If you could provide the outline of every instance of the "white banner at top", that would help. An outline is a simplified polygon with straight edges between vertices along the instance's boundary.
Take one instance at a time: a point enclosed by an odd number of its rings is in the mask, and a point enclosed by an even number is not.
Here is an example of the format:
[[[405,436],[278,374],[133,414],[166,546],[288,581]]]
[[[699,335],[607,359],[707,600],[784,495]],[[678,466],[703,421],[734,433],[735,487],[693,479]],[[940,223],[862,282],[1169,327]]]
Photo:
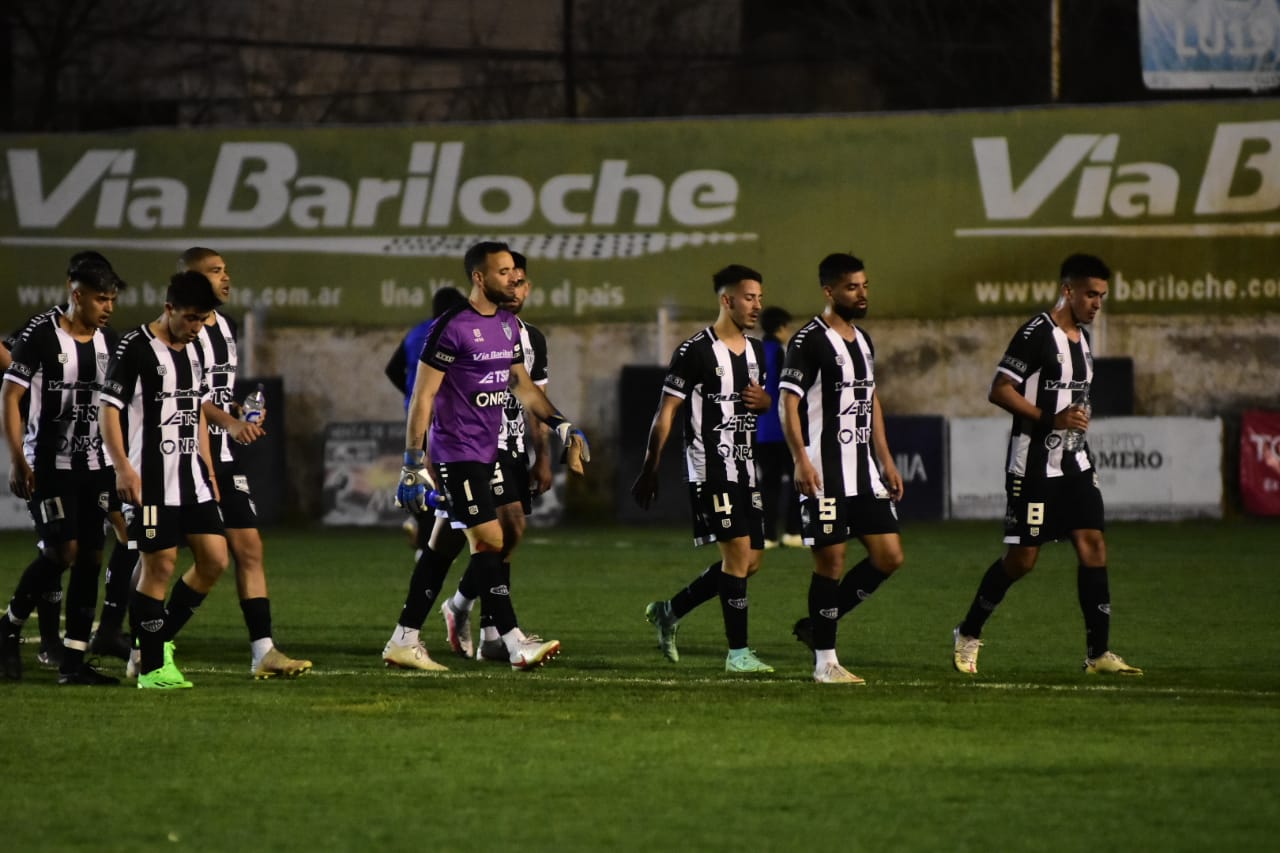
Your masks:
[[[1148,89],[1243,89],[1257,91],[1280,86],[1280,0],[1139,0],[1141,50],[1144,82]]]
[[[1170,520],[1223,517],[1223,485],[1222,466],[1223,426],[1220,418],[1162,417],[1157,418],[1119,417],[1093,420],[1087,438],[1098,476],[1108,519]],[[950,518],[1002,518],[1005,510],[1004,472],[1011,418],[1001,416],[985,418],[950,418]]]

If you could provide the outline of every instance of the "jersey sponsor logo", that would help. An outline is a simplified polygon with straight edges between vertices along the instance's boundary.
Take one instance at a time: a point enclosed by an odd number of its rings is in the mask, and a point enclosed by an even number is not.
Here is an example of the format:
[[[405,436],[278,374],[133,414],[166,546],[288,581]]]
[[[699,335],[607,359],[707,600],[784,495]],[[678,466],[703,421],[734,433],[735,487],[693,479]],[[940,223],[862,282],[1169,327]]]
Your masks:
[[[86,436],[75,435],[70,437],[60,436],[56,444],[60,453],[96,453],[102,447],[102,440],[100,435]]]
[[[67,364],[69,361],[69,355],[64,352],[60,352],[57,356],[57,361],[61,364]]]
[[[668,374],[664,382],[668,386],[681,390],[685,388],[687,382],[682,378],[672,374]]]
[[[451,364],[455,362],[457,356],[441,351],[437,351],[434,358],[441,363],[446,364]]]
[[[856,400],[840,412],[841,416],[871,416],[873,408],[873,402],[870,400]]]
[[[220,408],[226,408],[235,401],[234,394],[234,390],[228,386],[221,386],[216,388],[211,389],[211,401]]]
[[[160,443],[161,452],[167,455],[171,455],[175,453],[184,454],[195,454],[199,452],[199,440],[194,437],[183,437],[176,440],[166,439]]]
[[[193,388],[189,389],[180,389],[173,391],[158,391],[154,394],[153,399],[158,402],[168,399],[174,399],[197,398],[203,396],[198,389]]]
[[[110,356],[104,352],[96,353],[96,359],[101,371],[105,372],[109,364]]]
[[[157,375],[164,376],[168,374],[167,366],[163,364],[157,364],[156,369]]]
[[[754,448],[748,445],[723,445],[717,445],[717,453],[722,459],[751,460],[754,458]]]
[[[724,377],[724,368],[720,366],[717,366],[714,371],[715,375],[720,377]]]
[[[735,392],[730,394],[712,393],[705,394],[705,399],[709,402],[715,403],[734,402],[741,400],[741,395]]]
[[[1008,367],[1021,374],[1025,374],[1028,370],[1027,363],[1011,355],[1006,354],[1000,361],[1001,365]]]
[[[184,411],[177,411],[173,413],[162,422],[161,426],[198,426],[200,413],[199,410],[188,410]]]
[[[483,408],[498,406],[500,407],[505,405],[509,395],[506,390],[500,390],[496,391],[479,391],[472,395],[471,400],[472,404],[478,407]]]
[[[870,388],[874,387],[875,383],[873,379],[856,379],[852,380],[841,380],[833,383],[833,388],[842,389],[847,389]]]
[[[514,350],[509,349],[507,350],[498,350],[472,354],[473,361],[480,361],[500,359],[504,359],[509,361],[513,359],[515,355]]]
[[[791,379],[798,382],[804,379],[804,374],[803,370],[796,368],[784,368],[781,372],[781,379]]]
[[[502,369],[487,372],[479,381],[478,384],[483,385],[496,384],[500,384],[505,386],[509,379],[510,372],[509,369]]]
[[[871,427],[860,427],[853,429],[843,429],[838,432],[838,440],[843,444],[849,444],[853,443],[862,444],[866,444],[870,442],[871,431]]]
[[[1045,438],[1044,444],[1047,449],[1052,451],[1058,448],[1062,443],[1062,438],[1057,432],[1050,432]]]
[[[81,423],[96,423],[98,420],[99,410],[97,405],[92,403],[78,403],[71,406],[71,412],[72,420]]]
[[[115,396],[121,395],[123,391],[123,387],[119,382],[112,380],[103,383],[102,390]]]
[[[234,373],[236,369],[236,365],[230,362],[222,362],[220,363],[215,363],[208,368],[209,371],[215,373]]]
[[[99,386],[96,382],[91,380],[69,381],[54,379],[50,379],[47,384],[47,390],[54,391],[93,391],[98,390]]]
[[[473,333],[474,340],[478,342],[483,342],[484,340],[481,329],[473,327],[472,331]]]
[[[1046,380],[1043,384],[1044,390],[1053,391],[1067,390],[1072,391],[1082,390],[1087,391],[1090,387],[1090,382],[1082,380]]]
[[[32,370],[29,366],[14,361],[9,368],[9,372],[22,377],[29,378],[34,374]]]
[[[744,414],[735,414],[723,420],[714,430],[723,432],[754,432],[756,428],[757,418],[756,414],[746,413]]]

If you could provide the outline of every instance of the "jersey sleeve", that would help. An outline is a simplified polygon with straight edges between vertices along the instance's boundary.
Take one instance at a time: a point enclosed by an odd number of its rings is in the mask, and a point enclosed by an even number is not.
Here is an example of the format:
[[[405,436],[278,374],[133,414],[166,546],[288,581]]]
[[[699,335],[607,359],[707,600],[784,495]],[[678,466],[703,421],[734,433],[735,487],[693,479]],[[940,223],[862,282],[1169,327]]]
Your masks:
[[[683,342],[673,354],[663,384],[663,393],[685,400],[698,381],[697,358],[697,350],[694,344],[698,337]]]
[[[779,382],[779,389],[789,391],[802,397],[817,379],[820,369],[817,347],[821,346],[822,335],[811,327],[807,327],[793,337],[788,345]]]
[[[2,379],[28,389],[41,367],[40,347],[44,336],[38,331],[19,336],[11,350],[12,362]]]
[[[524,352],[522,344],[518,337],[513,341],[513,346],[511,364],[523,364],[524,360]]]
[[[130,334],[122,337],[111,358],[101,394],[101,400],[117,409],[125,409],[133,399],[141,369],[141,346],[145,345],[141,336]]]
[[[1008,376],[1021,385],[1042,366],[1041,354],[1044,348],[1044,335],[1048,333],[1050,328],[1047,320],[1042,315],[1024,325],[1012,338],[997,366],[997,372]]]
[[[419,357],[419,361],[441,371],[446,371],[457,359],[460,351],[455,336],[451,331],[454,325],[452,321],[457,315],[458,311],[449,311],[432,324],[429,331]]]
[[[529,335],[530,345],[533,352],[533,361],[530,371],[530,376],[533,382],[540,386],[547,385],[549,378],[548,351],[545,337],[541,331],[531,325],[526,325]]]

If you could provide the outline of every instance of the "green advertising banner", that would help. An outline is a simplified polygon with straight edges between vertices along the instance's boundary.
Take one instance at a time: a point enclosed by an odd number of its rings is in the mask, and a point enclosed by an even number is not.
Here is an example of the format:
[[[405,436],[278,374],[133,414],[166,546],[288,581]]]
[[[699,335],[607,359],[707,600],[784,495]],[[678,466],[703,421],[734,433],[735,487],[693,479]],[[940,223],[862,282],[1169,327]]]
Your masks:
[[[1116,313],[1257,313],[1280,310],[1280,99],[1246,101],[907,115],[300,129],[164,130],[95,135],[6,136],[0,203],[1,310],[7,327],[61,299],[66,257],[86,247],[105,252],[131,286],[121,302],[124,323],[154,315],[178,253],[193,244],[217,248],[229,262],[238,309],[261,308],[275,324],[400,325],[429,312],[431,292],[444,285],[465,286],[460,256],[478,238],[503,238],[530,257],[532,316],[546,323],[651,320],[659,309],[705,314],[714,269],[741,262],[764,273],[766,301],[798,311],[817,305],[816,263],[830,251],[853,251],[867,262],[875,314],[886,317],[940,317],[1023,313],[1053,301],[1057,264],[1074,250],[1099,254],[1115,269],[1108,309]]]

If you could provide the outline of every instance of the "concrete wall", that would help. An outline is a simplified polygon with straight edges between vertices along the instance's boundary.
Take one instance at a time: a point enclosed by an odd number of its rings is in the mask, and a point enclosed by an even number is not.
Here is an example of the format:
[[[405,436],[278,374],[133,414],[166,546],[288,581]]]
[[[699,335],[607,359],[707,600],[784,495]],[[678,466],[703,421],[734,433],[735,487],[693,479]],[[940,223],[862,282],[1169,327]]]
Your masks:
[[[1133,357],[1135,364],[1135,408],[1138,415],[1224,415],[1230,422],[1242,408],[1280,406],[1275,370],[1280,363],[1280,314],[1218,318],[1111,316],[1097,332],[1101,355]],[[268,329],[254,350],[259,374],[282,376],[288,402],[289,514],[318,515],[324,426],[328,421],[402,419],[402,398],[382,374],[387,359],[399,342],[403,330],[311,329]],[[623,365],[664,363],[676,344],[702,327],[706,322],[611,324],[542,327],[549,341],[551,369],[550,398],[588,433],[594,452],[588,482],[573,486],[569,498],[575,512],[611,516],[616,436],[619,431],[616,385]],[[994,413],[985,396],[997,361],[1019,322],[1019,318],[964,318],[935,321],[870,319],[863,324],[876,343],[881,400],[890,413],[977,417]]]

